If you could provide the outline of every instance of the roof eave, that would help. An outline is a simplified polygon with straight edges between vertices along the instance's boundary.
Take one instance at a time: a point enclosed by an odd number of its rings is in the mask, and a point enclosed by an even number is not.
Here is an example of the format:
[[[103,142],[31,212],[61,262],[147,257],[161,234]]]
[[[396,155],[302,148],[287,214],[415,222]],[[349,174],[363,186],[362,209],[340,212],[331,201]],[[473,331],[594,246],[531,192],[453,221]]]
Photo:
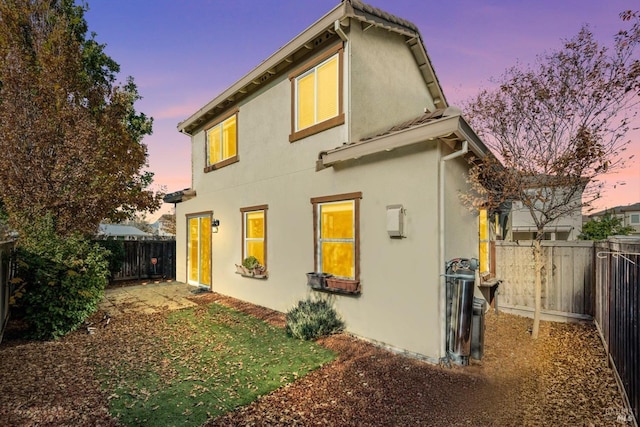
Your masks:
[[[326,31],[328,27],[332,27],[335,21],[344,18],[346,14],[344,1],[338,5],[309,27],[269,57],[259,65],[214,99],[201,108],[195,113],[185,120],[178,124],[178,131],[190,135],[192,131],[201,125],[200,120],[203,116],[226,100],[231,99],[239,92],[248,86],[253,85],[256,80],[282,62],[285,61],[310,40]]]
[[[453,115],[377,137],[361,142],[340,147],[321,153],[320,158],[323,167],[329,167],[337,163],[385,151],[389,151],[414,144],[448,137],[452,136],[461,141],[467,141],[472,152],[479,157],[483,157],[488,154],[489,150],[471,128],[461,115]]]
[[[342,2],[244,76],[234,84],[186,119],[178,124],[178,131],[185,134],[190,135],[197,129],[208,122],[208,119],[216,115],[211,113],[214,109],[222,107],[218,113],[222,113],[231,107],[238,93],[244,93],[255,85],[259,85],[261,77],[272,72],[278,65],[289,59],[309,42],[334,26],[334,22],[352,18],[364,23],[368,23],[403,35],[413,55],[434,102],[436,108],[444,108],[448,106],[447,102],[427,52],[420,33],[412,28],[388,21],[381,17],[376,17],[356,8],[347,0]]]

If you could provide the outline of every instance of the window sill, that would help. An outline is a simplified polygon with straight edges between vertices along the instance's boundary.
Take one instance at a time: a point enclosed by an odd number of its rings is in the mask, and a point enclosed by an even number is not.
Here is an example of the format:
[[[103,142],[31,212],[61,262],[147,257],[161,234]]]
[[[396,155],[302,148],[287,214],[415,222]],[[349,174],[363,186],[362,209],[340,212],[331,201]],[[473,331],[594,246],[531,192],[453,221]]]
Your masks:
[[[268,279],[269,274],[267,270],[261,271],[254,271],[248,270],[241,265],[236,264],[236,271],[235,273],[247,278],[259,279],[264,280]]]
[[[312,135],[345,123],[345,117],[344,113],[340,113],[339,115],[330,119],[300,130],[292,132],[289,137],[289,142],[294,142]]]
[[[310,283],[309,285],[313,290],[323,292],[336,294],[357,296],[361,294],[361,289],[360,282],[356,280],[339,279],[332,277],[327,277],[323,285],[322,283]]]
[[[268,272],[262,275],[245,274],[243,273],[236,272],[236,274],[238,274],[242,276],[243,277],[255,279],[265,280],[268,279]]]
[[[204,173],[206,173],[223,168],[224,167],[237,162],[239,161],[237,154],[236,156],[231,157],[216,163],[212,165],[209,165],[204,168]]]

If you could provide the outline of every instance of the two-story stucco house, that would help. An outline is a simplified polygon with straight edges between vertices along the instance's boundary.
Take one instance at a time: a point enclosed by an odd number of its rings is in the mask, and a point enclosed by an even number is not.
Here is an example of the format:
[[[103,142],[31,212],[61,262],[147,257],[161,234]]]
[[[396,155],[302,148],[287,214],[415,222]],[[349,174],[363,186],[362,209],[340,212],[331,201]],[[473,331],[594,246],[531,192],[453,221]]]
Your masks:
[[[544,240],[576,241],[582,230],[582,215],[581,211],[583,190],[588,182],[586,179],[580,186],[572,183],[568,186],[563,185],[563,179],[550,176],[540,175],[530,179],[533,184],[526,190],[530,193],[529,201],[534,202],[531,210],[521,201],[513,201],[510,216],[510,223],[507,227],[506,239],[515,241],[520,240],[535,240],[537,233],[536,221],[542,221],[546,215],[557,215],[555,219],[544,226]],[[535,214],[536,220],[531,216]]]
[[[355,0],[344,0],[237,82],[178,125],[178,129],[192,138],[192,188],[171,194],[165,201],[176,203],[177,227],[177,279],[253,303],[285,312],[310,294],[329,296],[352,334],[435,362],[445,355],[445,314],[444,263],[454,257],[478,257],[478,217],[460,204],[459,193],[467,188],[468,156],[485,156],[487,149],[457,110],[447,104],[417,28],[409,22]],[[307,283],[309,272],[324,272],[342,280],[351,290],[312,289]],[[236,265],[251,254],[266,267],[267,273],[257,278],[239,274]]]

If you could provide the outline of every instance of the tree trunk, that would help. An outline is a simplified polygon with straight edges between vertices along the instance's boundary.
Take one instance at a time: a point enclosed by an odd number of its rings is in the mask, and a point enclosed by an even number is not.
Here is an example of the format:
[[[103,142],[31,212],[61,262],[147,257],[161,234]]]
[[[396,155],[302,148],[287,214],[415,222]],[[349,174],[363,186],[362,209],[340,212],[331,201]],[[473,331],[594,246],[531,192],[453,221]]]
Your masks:
[[[535,278],[534,305],[534,317],[532,331],[532,339],[537,339],[538,337],[541,313],[542,283],[542,272],[544,265],[542,254],[541,241],[537,238],[534,242],[534,248]]]

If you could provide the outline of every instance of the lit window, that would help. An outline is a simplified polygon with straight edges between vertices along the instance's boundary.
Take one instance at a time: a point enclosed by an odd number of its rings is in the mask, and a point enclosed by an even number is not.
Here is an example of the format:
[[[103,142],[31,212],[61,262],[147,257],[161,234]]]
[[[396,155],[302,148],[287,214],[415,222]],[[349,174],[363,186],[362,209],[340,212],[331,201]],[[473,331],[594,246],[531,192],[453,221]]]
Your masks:
[[[217,123],[206,130],[206,144],[207,172],[237,161],[237,113]]]
[[[243,248],[242,259],[253,255],[265,268],[267,264],[266,240],[267,235],[266,231],[267,205],[264,205],[241,209],[243,228]]]
[[[316,225],[316,232],[314,237],[315,251],[316,271],[328,273],[340,278],[359,280],[359,203],[362,193],[351,193],[342,195],[317,198],[310,200],[314,206],[314,221]]]
[[[311,63],[291,74],[293,111],[291,141],[293,141],[335,126],[344,123],[344,117],[341,100],[342,92],[342,73],[341,69],[342,51],[340,44],[324,54]]]

